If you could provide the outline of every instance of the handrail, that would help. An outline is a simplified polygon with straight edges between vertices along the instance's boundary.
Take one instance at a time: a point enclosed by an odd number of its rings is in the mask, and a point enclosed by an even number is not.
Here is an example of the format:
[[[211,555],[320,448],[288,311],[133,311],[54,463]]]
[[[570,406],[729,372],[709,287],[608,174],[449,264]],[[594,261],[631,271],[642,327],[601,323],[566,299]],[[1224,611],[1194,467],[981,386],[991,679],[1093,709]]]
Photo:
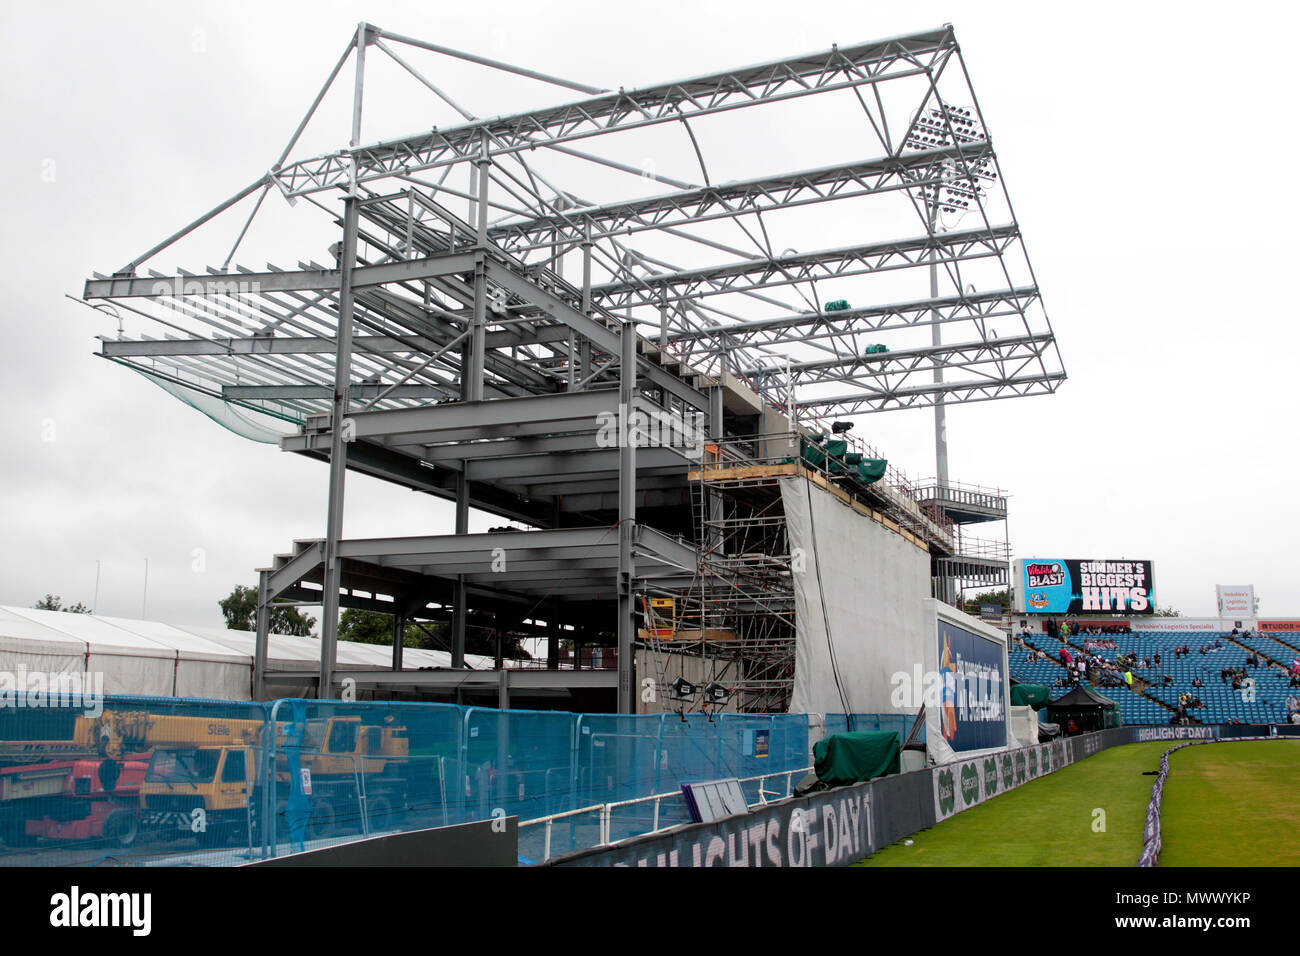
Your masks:
[[[550,858],[553,825],[555,821],[581,815],[599,814],[599,841],[592,846],[605,846],[612,842],[610,838],[613,811],[618,808],[652,802],[652,828],[639,835],[658,832],[669,827],[660,827],[659,808],[662,801],[668,799],[681,799],[682,793],[678,790],[641,797],[592,805],[519,822],[518,827],[520,831],[528,827],[545,825],[543,862]],[[809,767],[793,769],[739,779],[740,784],[758,782],[758,802],[747,804],[751,807],[767,805],[769,796],[784,798],[793,792],[793,774],[807,775],[814,769]],[[766,790],[762,787],[765,780],[778,777],[787,777],[784,791]]]
[[[708,441],[704,466],[727,464],[759,466],[777,464],[793,456],[800,466],[833,482],[846,476],[832,471],[826,464],[814,465],[803,458],[801,443],[808,440],[804,431],[786,431],[748,435]],[[936,513],[920,504],[916,486],[891,464],[887,464],[884,478],[871,486],[872,492],[915,522],[912,531],[940,538],[946,544],[955,545],[955,525],[951,518],[941,512]],[[846,454],[854,453],[884,461],[875,448],[846,433],[835,439],[846,441]],[[775,444],[797,446],[799,451],[795,455],[758,454],[760,447]]]

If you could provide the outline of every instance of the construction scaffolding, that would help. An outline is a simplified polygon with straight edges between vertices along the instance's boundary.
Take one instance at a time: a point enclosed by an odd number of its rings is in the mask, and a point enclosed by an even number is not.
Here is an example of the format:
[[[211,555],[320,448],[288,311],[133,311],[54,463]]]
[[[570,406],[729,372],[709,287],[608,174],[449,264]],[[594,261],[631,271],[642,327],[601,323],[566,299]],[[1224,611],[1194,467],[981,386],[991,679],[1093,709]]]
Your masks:
[[[779,476],[803,475],[943,558],[958,553],[954,522],[865,444],[846,438],[840,416],[1054,392],[1066,374],[952,26],[634,89],[604,89],[361,24],[285,147],[256,182],[119,268],[86,281],[83,299],[118,324],[99,354],[142,374],[229,429],[330,466],[324,538],[297,544],[260,573],[258,696],[269,696],[264,654],[270,606],[315,597],[323,603],[319,695],[334,696],[344,682],[445,694],[546,695],[615,694],[619,711],[634,708],[634,646],[659,654],[693,641],[718,662],[714,682],[746,709],[779,711],[787,700],[796,630],[788,584],[791,560],[772,494]],[[404,671],[395,639],[392,674],[340,673],[333,660],[341,607],[384,611],[402,622],[448,620],[452,669],[416,674]],[[351,469],[456,503],[453,532],[361,541],[344,537],[345,479]],[[430,64],[453,62],[578,96],[557,106],[474,112],[424,73]],[[362,143],[362,109],[377,56],[426,97],[413,134]],[[468,628],[546,635],[546,666],[471,673],[464,664]],[[303,157],[300,142],[330,95],[350,102],[347,145]],[[181,249],[221,265],[141,274],[161,253]],[[585,649],[608,648],[617,671],[562,669],[561,643],[579,665]],[[280,256],[288,238],[296,266],[232,266],[258,244]],[[470,534],[471,510],[515,523],[500,534]],[[657,620],[650,599],[672,600],[671,641]]]
[[[792,694],[797,633],[793,576],[804,571],[809,556],[791,552],[779,482],[794,477],[809,481],[884,524],[930,553],[935,567],[950,561],[959,544],[950,519],[932,519],[916,504],[914,486],[892,466],[877,467],[883,477],[865,481],[851,469],[875,450],[852,438],[841,438],[842,450],[814,434],[792,432],[749,436],[706,444],[701,465],[690,472],[698,543],[698,571],[687,587],[659,593],[662,601],[674,611],[670,621],[648,609],[649,623],[640,638],[651,651],[659,687],[671,685],[670,662],[674,655],[702,657],[711,681],[722,682],[744,712],[787,712]],[[703,707],[705,699],[678,702],[683,712]],[[800,455],[762,455],[761,451],[784,451],[799,448]]]

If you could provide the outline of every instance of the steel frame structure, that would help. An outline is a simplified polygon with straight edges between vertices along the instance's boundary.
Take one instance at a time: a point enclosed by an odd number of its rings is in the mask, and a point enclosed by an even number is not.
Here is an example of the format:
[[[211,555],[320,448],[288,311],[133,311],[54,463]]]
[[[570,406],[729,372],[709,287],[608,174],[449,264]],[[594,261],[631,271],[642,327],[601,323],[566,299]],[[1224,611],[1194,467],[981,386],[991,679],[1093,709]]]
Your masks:
[[[636,594],[656,584],[648,569],[676,547],[694,551],[721,527],[695,523],[682,450],[601,442],[602,415],[614,411],[695,421],[714,439],[750,432],[771,413],[780,424],[768,431],[797,433],[835,416],[1053,392],[1066,374],[952,26],[631,90],[605,90],[361,24],[282,152],[263,177],[111,273],[88,279],[81,300],[118,318],[119,335],[102,339],[101,356],[150,376],[182,397],[296,428],[281,445],[331,465],[326,537],[303,558],[263,571],[259,591],[259,649],[264,645],[268,605],[319,572],[324,602],[320,694],[333,693],[337,608],[354,597],[341,581],[358,545],[342,537],[347,467],[456,501],[456,533],[427,553],[457,554],[461,562],[402,563],[402,538],[369,545],[366,566],[447,581],[455,617],[453,664],[463,665],[465,625],[483,561],[464,554],[470,507],[525,523],[541,536],[612,526],[618,544],[578,562],[567,550],[504,574],[497,593],[531,601],[563,597],[565,572],[595,575],[587,592],[609,598],[616,610],[620,709],[629,709]],[[582,94],[562,105],[480,119],[399,52],[449,57]],[[414,78],[453,122],[367,145],[361,141],[368,58],[383,56]],[[783,123],[835,115],[838,162],[716,181],[736,158],[717,146],[719,128],[748,152],[783,139]],[[270,201],[325,218],[320,250],[289,267],[231,265]],[[318,156],[296,156],[299,140],[351,59],[351,127],[346,146]],[[146,267],[173,246],[220,233],[221,266],[161,273]],[[880,502],[904,521],[921,512],[910,489],[887,482]],[[637,136],[669,138],[662,165],[634,162]],[[817,242],[824,232],[846,233],[851,241]],[[871,222],[870,236],[849,224]]]

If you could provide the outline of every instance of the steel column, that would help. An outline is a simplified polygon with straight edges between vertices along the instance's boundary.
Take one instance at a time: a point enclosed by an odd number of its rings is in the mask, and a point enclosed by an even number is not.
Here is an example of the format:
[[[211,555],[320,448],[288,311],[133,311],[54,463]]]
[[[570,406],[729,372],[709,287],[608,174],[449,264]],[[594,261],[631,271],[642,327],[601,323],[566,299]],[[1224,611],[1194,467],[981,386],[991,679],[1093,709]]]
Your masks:
[[[256,701],[265,701],[265,680],[267,667],[269,636],[269,581],[270,573],[262,570],[259,575],[255,631],[255,645],[252,699]]]
[[[340,289],[335,377],[331,420],[331,440],[327,522],[324,562],[323,602],[318,699],[327,699],[333,696],[332,674],[336,655],[341,570],[338,557],[338,547],[342,534],[344,511],[348,420],[352,356],[351,345],[354,303],[351,282],[352,270],[356,260],[358,226],[357,197],[350,195],[344,201],[344,231],[340,263]]]
[[[622,338],[620,380],[620,419],[619,518],[619,559],[617,615],[618,713],[632,713],[634,708],[632,651],[635,633],[634,604],[632,589],[635,568],[633,545],[636,515],[635,506],[636,482],[636,442],[631,430],[631,414],[636,392],[636,335],[633,321],[625,320],[622,326]]]

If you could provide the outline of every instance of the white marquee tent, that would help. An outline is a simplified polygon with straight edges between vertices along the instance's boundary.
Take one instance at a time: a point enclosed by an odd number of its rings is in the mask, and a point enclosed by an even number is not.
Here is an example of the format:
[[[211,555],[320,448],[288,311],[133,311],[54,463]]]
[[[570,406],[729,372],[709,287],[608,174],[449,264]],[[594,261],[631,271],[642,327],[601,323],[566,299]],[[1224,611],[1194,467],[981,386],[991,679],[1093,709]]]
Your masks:
[[[253,632],[25,608],[0,606],[0,672],[11,674],[103,674],[103,693],[246,700],[251,699],[254,641]],[[271,634],[268,641],[268,671],[315,671],[319,666],[319,642],[315,639]],[[392,647],[340,641],[337,646],[338,667],[346,669],[387,671],[391,666]],[[403,670],[451,666],[449,652],[404,648]],[[466,655],[468,668],[492,669],[493,658]],[[307,688],[274,687],[277,696],[301,695]]]

